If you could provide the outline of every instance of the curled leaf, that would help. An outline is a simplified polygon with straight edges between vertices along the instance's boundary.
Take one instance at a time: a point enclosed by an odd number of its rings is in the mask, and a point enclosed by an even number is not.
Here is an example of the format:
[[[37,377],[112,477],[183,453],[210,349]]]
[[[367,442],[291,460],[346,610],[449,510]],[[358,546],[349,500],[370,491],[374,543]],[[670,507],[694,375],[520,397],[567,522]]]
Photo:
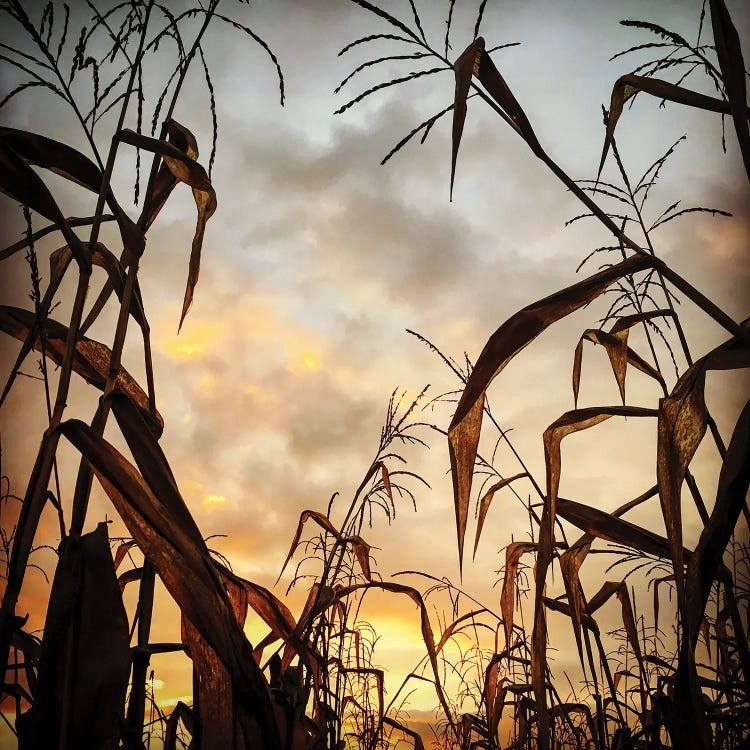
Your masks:
[[[121,141],[142,149],[159,154],[176,180],[187,184],[191,187],[197,210],[197,222],[190,257],[188,277],[179,326],[180,328],[192,302],[195,287],[199,277],[201,253],[206,224],[217,208],[216,195],[207,174],[201,165],[178,147],[169,142],[145,136],[128,129],[122,129],[118,135]],[[159,196],[150,199],[158,204],[161,199],[161,206],[166,198],[166,194],[163,199]]]

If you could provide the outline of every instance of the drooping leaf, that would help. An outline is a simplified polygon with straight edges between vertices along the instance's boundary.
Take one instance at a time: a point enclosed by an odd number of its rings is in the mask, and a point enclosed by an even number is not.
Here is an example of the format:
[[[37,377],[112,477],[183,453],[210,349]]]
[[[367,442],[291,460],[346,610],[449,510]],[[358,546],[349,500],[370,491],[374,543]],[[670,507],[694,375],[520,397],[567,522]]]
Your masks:
[[[745,368],[750,366],[750,347],[736,340],[731,340],[715,349],[688,368],[677,382],[668,397],[661,399],[659,407],[657,457],[657,479],[662,510],[674,568],[679,607],[685,619],[684,556],[682,543],[681,488],[691,461],[706,431],[708,415],[704,395],[706,371],[713,369],[726,369]]]
[[[454,722],[444,694],[440,678],[440,674],[434,637],[428,613],[421,594],[413,587],[386,581],[372,581],[364,584],[355,584],[343,587],[335,592],[336,599],[340,600],[357,591],[364,591],[375,588],[394,593],[405,594],[416,604],[420,612],[421,635],[427,651],[433,673],[437,695],[446,717],[451,725],[454,726]]]
[[[589,552],[591,547],[591,540],[581,543],[577,543],[561,554],[559,560],[561,572],[570,610],[570,616],[577,648],[582,669],[585,669],[581,636],[581,623],[584,607],[582,592],[579,575],[580,568]],[[563,500],[558,498],[558,513],[562,515],[561,507]]]
[[[484,42],[482,41],[478,68],[475,74],[490,95],[503,111],[506,120],[523,138],[536,156],[543,157],[544,152],[523,109],[515,97],[489,55],[484,49]],[[480,37],[475,41],[479,41]]]
[[[0,191],[48,219],[59,227],[66,241],[71,248],[80,267],[85,270],[90,270],[90,263],[82,243],[70,227],[49,190],[33,169],[6,144],[0,139]]]
[[[479,510],[475,540],[474,547],[474,556],[476,552],[486,516],[492,501],[496,492],[518,479],[528,476],[528,472],[523,472],[510,477],[502,479],[492,485],[481,498],[479,506]]]
[[[726,548],[733,533],[746,498],[750,481],[750,400],[742,410],[735,427],[723,461],[718,483],[716,501],[708,522],[703,529],[694,553],[687,563],[686,596],[687,630],[685,636],[693,650],[696,646],[698,634],[712,586],[717,576]]]
[[[671,553],[669,543],[667,539],[651,531],[593,507],[563,498],[557,498],[557,514],[591,536],[626,546],[650,555],[671,559]],[[686,557],[690,554],[688,550],[683,550]]]
[[[615,82],[612,91],[604,144],[599,169],[600,175],[614,136],[614,132],[625,103],[636,94],[641,91],[658,98],[710,111],[726,114],[731,114],[730,104],[721,99],[716,99],[656,78],[629,74],[621,77]],[[749,115],[745,104],[745,119]]]
[[[299,543],[304,526],[308,520],[312,520],[341,543],[352,546],[366,580],[371,580],[370,561],[370,546],[359,536],[344,537],[326,515],[317,511],[306,510],[301,513],[296,532],[286,559],[283,565],[277,581],[281,578]]]
[[[532,656],[532,681],[540,721],[545,721],[546,705],[545,685],[547,636],[545,607],[543,606],[548,568],[551,562],[554,543],[554,528],[561,467],[560,443],[565,436],[592,427],[614,416],[651,417],[657,416],[656,410],[637,407],[614,406],[610,407],[593,407],[571,411],[564,414],[544,431],[544,441],[546,476],[546,497],[539,530],[539,543],[535,579],[535,601],[531,648]]]
[[[49,170],[97,194],[101,191],[102,174],[97,165],[77,150],[63,143],[32,132],[10,128],[0,128],[0,142],[24,161]],[[116,201],[110,188],[104,197],[118,224],[124,247],[136,258],[141,256],[145,247],[145,236],[140,228],[129,218]],[[22,200],[26,204],[60,226],[66,241],[70,246],[78,261],[79,242],[67,223],[60,215],[55,215],[55,206],[49,205],[46,210],[52,210],[52,215]],[[33,189],[50,195],[39,177]]]
[[[111,352],[106,345],[85,337],[80,337],[77,342],[73,362],[74,371],[96,388],[103,391],[108,377]],[[140,410],[150,429],[160,435],[163,428],[163,420],[158,412],[153,416],[149,409],[149,400],[147,395],[125,368],[121,367],[115,382],[115,387],[128,397]],[[30,311],[8,306],[0,306],[0,330],[22,341],[26,341],[35,324],[35,315]],[[67,327],[48,317],[45,326],[44,353],[58,365],[63,361],[68,335]],[[42,352],[42,341],[38,333],[33,344],[35,350]]]
[[[105,270],[111,285],[120,301],[122,301],[126,278],[126,272],[119,260],[103,243],[98,242],[91,249],[91,263]],[[145,314],[139,283],[136,278],[133,289],[130,306],[130,314],[144,332],[148,329],[148,324]],[[53,252],[50,256],[50,263],[51,273],[55,279],[63,275],[72,257],[72,253],[68,247],[64,246]]]
[[[379,723],[384,719],[384,702],[383,685],[384,673],[382,669],[371,668],[367,667],[342,667],[339,671],[343,674],[355,674],[368,677],[371,676],[375,678],[377,687],[378,703],[378,708],[377,719]]]
[[[506,677],[499,677],[501,660],[500,655],[495,655],[490,661],[485,671],[483,691],[483,698],[485,706],[485,712],[487,719],[487,733],[491,742],[497,742],[497,734],[503,710],[505,696],[507,689],[505,685]]]
[[[739,36],[723,0],[710,0],[711,19],[716,51],[729,104],[748,179],[750,179],[750,129],[748,125],[748,110],[746,96],[745,68]]]
[[[124,592],[127,584],[141,580],[143,573],[143,567],[136,567],[130,569],[119,575],[117,579],[121,592]]]
[[[115,394],[112,399],[112,407],[123,434],[143,476],[105,440],[96,437],[87,425],[77,420],[70,420],[60,425],[60,430],[89,461],[97,477],[143,553],[153,565],[182,612],[216,653],[231,675],[233,700],[245,739],[255,742],[265,742],[269,748],[280,750],[278,731],[274,721],[266,683],[253,658],[252,649],[233,614],[228,596],[199,531],[179,493],[163,453],[129,400]]]
[[[480,614],[489,611],[485,607],[465,613],[457,618],[444,630],[436,647],[436,654],[439,654],[445,645],[455,632],[460,624],[467,621],[471,621]]]
[[[195,287],[198,281],[202,246],[207,222],[215,212],[217,206],[216,195],[206,172],[200,164],[177,147],[171,143],[143,135],[125,128],[117,135],[122,142],[159,154],[177,181],[186,183],[191,187],[197,210],[197,223],[192,243],[187,284],[179,326],[181,326],[192,302]]]
[[[235,702],[233,698],[231,675],[216,653],[183,613],[181,620],[182,639],[193,663],[194,684],[193,707],[193,735],[196,743],[204,750],[244,750],[246,744],[235,714]],[[222,577],[235,619],[241,628],[244,624],[247,608],[247,598],[244,588],[226,577]]]
[[[178,750],[178,740],[179,722],[181,721],[192,737],[194,730],[194,717],[193,710],[181,701],[178,701],[168,718],[164,736],[164,750]]]
[[[242,589],[245,602],[245,608],[250,607],[264,622],[271,629],[274,639],[268,639],[264,645],[269,645],[277,639],[283,640],[290,649],[290,658],[297,654],[310,669],[320,669],[322,665],[322,658],[317,651],[313,652],[309,644],[301,640],[298,625],[288,607],[270,591],[262,586],[237,575],[219,563],[215,563],[224,581],[231,590],[238,592]]]
[[[178,180],[173,171],[165,161],[159,167],[152,189],[145,197],[139,223],[147,228],[151,225],[165,204],[172,191],[177,184]],[[196,139],[192,132],[173,119],[167,123],[167,137],[170,144],[194,161],[198,159],[199,153]]]
[[[409,728],[403,724],[387,716],[383,717],[383,723],[397,729],[410,737],[413,742],[414,750],[424,750],[424,743],[420,734],[414,730]]]
[[[637,255],[530,305],[513,315],[491,336],[479,357],[463,391],[449,429],[449,444],[457,525],[459,556],[461,562],[473,471],[480,434],[484,394],[492,380],[515,356],[550,325],[578,309],[594,299],[619,278],[661,264],[650,256]]]
[[[587,329],[582,335],[577,345],[574,356],[573,377],[573,385],[574,401],[577,406],[579,390],[584,339],[603,346],[607,353],[618,387],[623,405],[625,404],[625,382],[627,365],[630,364],[659,382],[663,380],[658,371],[642,358],[627,345],[629,327],[622,327],[615,331],[605,331],[598,329]]]
[[[473,73],[478,70],[478,63],[484,47],[484,40],[479,36],[464,51],[454,63],[455,83],[455,88],[453,112],[451,173],[450,186],[450,199],[452,195],[458,151],[463,131],[467,110],[467,99]]]
[[[515,593],[517,572],[521,556],[528,552],[535,551],[538,547],[537,543],[525,542],[512,542],[506,548],[506,558],[501,599],[501,611],[504,626],[506,650],[510,653],[515,604]]]

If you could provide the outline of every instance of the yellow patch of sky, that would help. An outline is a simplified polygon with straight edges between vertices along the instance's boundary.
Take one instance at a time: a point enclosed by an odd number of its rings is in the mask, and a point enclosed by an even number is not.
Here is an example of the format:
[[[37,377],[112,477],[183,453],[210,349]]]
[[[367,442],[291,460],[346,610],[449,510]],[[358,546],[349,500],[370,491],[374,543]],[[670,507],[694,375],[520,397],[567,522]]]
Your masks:
[[[225,505],[227,501],[226,496],[222,495],[213,494],[209,494],[204,497],[202,502],[204,506],[211,507],[221,507]]]
[[[174,359],[194,359],[202,356],[216,346],[219,338],[221,324],[217,321],[201,320],[190,326],[179,335],[175,332],[163,336],[160,341],[160,347],[168,356]]]

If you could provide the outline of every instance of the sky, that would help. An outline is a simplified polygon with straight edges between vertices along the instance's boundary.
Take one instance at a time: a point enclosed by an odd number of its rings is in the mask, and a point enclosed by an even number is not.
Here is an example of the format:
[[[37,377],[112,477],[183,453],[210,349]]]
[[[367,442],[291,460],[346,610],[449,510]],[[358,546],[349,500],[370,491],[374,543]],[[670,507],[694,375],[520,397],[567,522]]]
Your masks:
[[[282,108],[272,61],[253,41],[218,24],[209,34],[205,49],[215,91],[219,136],[213,175],[219,208],[208,224],[196,297],[179,336],[177,330],[195,219],[190,191],[178,188],[150,232],[139,278],[152,333],[158,407],[166,422],[162,443],[186,501],[206,537],[228,559],[240,575],[273,587],[303,509],[325,510],[331,494],[339,491],[338,520],[373,458],[390,394],[397,388],[408,402],[429,384],[423,403],[459,385],[448,367],[407,329],[417,332],[458,361],[475,360],[490,334],[516,310],[576,281],[579,262],[609,238],[588,218],[565,227],[565,221],[583,212],[576,200],[484,104],[471,100],[450,202],[450,120],[440,119],[422,146],[414,139],[382,167],[379,162],[404,135],[453,100],[453,77],[446,71],[382,90],[336,116],[332,112],[372,85],[409,73],[422,61],[389,61],[363,71],[335,95],[334,88],[362,61],[406,51],[388,40],[337,53],[357,37],[390,31],[385,23],[344,0],[227,4],[227,14],[247,24],[271,46],[283,69],[286,97]],[[488,46],[521,42],[492,55],[547,151],[573,179],[594,179],[603,143],[601,104],[608,104],[613,81],[646,59],[642,54],[608,61],[615,52],[654,39],[647,32],[618,25],[623,18],[647,19],[694,39],[701,2],[489,1],[480,27]],[[730,210],[733,219],[693,213],[654,232],[656,253],[737,320],[747,317],[749,209],[747,188],[729,120],[724,154],[721,117],[639,97],[618,123],[618,145],[631,178],[639,175],[685,133],[646,206],[653,219],[672,202]],[[594,304],[547,332],[504,371],[488,392],[495,414],[536,477],[544,479],[542,431],[573,404],[570,380],[575,343],[606,311],[606,302]],[[404,499],[390,525],[382,516],[364,531],[384,580],[403,569],[459,580],[447,440],[435,430],[424,429],[429,449],[408,450],[409,468],[427,479],[431,490],[414,483],[417,511]],[[609,511],[654,484],[654,425],[614,419],[564,443],[561,494]],[[40,382],[21,377],[0,413],[2,469],[21,496],[46,422]],[[526,510],[507,492],[494,498],[475,560],[464,560],[464,590],[497,610],[504,546],[527,535]],[[423,654],[416,609],[390,597],[374,595],[362,613],[382,636],[375,652],[391,694]],[[2,121],[85,147],[71,117],[47,96],[31,90],[0,111]],[[197,136],[204,165],[211,150],[211,118],[206,87],[195,70],[174,116]],[[711,375],[706,396],[726,442],[749,389],[745,376]],[[581,405],[617,404],[619,395],[600,348],[584,352]],[[189,666],[171,655],[154,659],[159,701],[167,706],[189,690]],[[680,308],[695,356],[724,340],[724,333],[685,301]],[[0,303],[28,306],[28,269],[19,255],[3,267]],[[471,41],[478,3],[458,1],[451,31],[451,60]],[[20,605],[39,629],[49,589],[40,572],[31,570]],[[418,2],[426,33],[442,49],[447,3]],[[638,372],[628,377],[628,403],[655,407],[661,391]],[[711,500],[719,464],[707,440],[696,457],[696,473]],[[99,393],[75,382],[66,414],[90,420]],[[156,641],[179,638],[177,607],[164,600],[153,627]],[[135,159],[125,151],[112,176],[116,193],[128,207]],[[50,178],[66,213],[84,215],[94,202]],[[2,245],[13,243],[24,229],[13,202],[3,198]],[[143,383],[141,343],[132,326],[123,357],[126,368]],[[453,405],[436,402],[415,416],[446,430]],[[632,514],[632,520],[664,533],[657,502]],[[115,514],[101,492],[95,492],[87,528]],[[728,2],[742,40],[750,23],[750,9],[741,2]],[[88,335],[111,345],[114,315],[111,309]],[[40,528],[40,545],[59,543],[55,516],[47,512]],[[413,696],[413,716],[424,718],[436,699],[422,688]],[[76,465],[71,448],[62,448],[63,486],[70,486]],[[496,466],[504,476],[520,471],[507,449],[498,451]],[[18,350],[15,340],[0,341],[3,378]],[[695,544],[700,526],[686,505],[686,544]],[[394,0],[384,6],[411,24],[409,2]],[[652,594],[637,582],[636,606],[648,608]],[[38,247],[43,277],[55,240]],[[575,655],[562,649],[556,660],[573,671]],[[297,587],[288,600],[297,614],[305,593]],[[710,95],[710,84],[695,74],[689,84]],[[7,67],[0,69],[3,91],[16,80]],[[164,72],[156,65],[147,78],[147,93]],[[645,340],[633,333],[630,345],[645,356]],[[603,580],[600,563],[592,563],[591,584]],[[617,610],[603,610],[603,622],[616,625]],[[289,570],[274,591],[281,597],[290,581]],[[49,567],[52,554],[41,550],[36,562]],[[251,622],[250,639],[262,637],[263,629]],[[473,546],[474,522],[470,519],[466,548]],[[617,179],[611,158],[603,176]],[[55,314],[63,322],[69,310],[64,302]],[[109,535],[124,533],[115,519]],[[423,580],[397,579],[424,588]]]

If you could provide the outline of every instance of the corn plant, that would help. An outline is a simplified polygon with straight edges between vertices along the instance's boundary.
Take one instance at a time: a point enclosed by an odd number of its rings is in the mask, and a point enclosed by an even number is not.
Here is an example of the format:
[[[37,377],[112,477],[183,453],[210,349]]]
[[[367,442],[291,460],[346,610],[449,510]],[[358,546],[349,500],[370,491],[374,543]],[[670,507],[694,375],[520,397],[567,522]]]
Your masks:
[[[445,40],[429,42],[414,1],[406,22],[368,0],[352,0],[383,23],[384,30],[353,41],[344,51],[363,45],[389,44],[389,54],[372,56],[341,83],[346,86],[361,71],[389,60],[420,60],[420,69],[368,88],[342,105],[339,114],[382,89],[451,70],[455,85],[452,102],[409,132],[382,161],[388,160],[418,134],[423,142],[440,119],[452,113],[451,192],[469,99],[483,101],[582,204],[585,214],[601,224],[610,239],[584,260],[604,259],[596,273],[516,312],[491,335],[476,361],[463,368],[436,349],[460,380],[455,409],[447,433],[453,483],[459,564],[462,560],[473,486],[479,478],[477,545],[495,493],[530,482],[537,502],[527,502],[531,536],[507,546],[499,618],[505,635],[490,652],[483,678],[467,686],[465,664],[483,664],[483,644],[475,642],[473,656],[461,655],[452,666],[473,698],[473,711],[455,705],[456,716],[446,712],[440,747],[504,747],[498,726],[505,706],[512,707],[513,730],[509,739],[512,747],[735,747],[748,737],[750,659],[747,644],[747,610],[743,603],[747,545],[734,533],[742,515],[748,520],[750,402],[742,409],[728,443],[720,433],[703,400],[706,372],[748,367],[748,330],[657,256],[653,230],[692,212],[724,213],[708,207],[682,208],[677,202],[652,219],[645,203],[675,145],[635,182],[617,147],[615,132],[625,104],[638,94],[713,112],[730,119],[747,174],[750,178],[750,140],[744,66],[738,35],[723,0],[703,2],[696,43],[652,22],[629,21],[624,24],[653,34],[652,40],[624,51],[653,50],[658,57],[616,80],[605,116],[604,144],[598,172],[591,181],[574,181],[544,148],[524,110],[498,68],[479,33],[486,4],[480,3],[471,43],[453,62],[448,58],[454,2],[449,3]],[[545,478],[535,479],[489,408],[489,385],[518,353],[559,320],[612,291],[615,299],[598,327],[584,330],[573,357],[573,407],[544,430]],[[589,429],[613,417],[652,420],[658,433],[653,485],[612,512],[560,497],[561,442],[567,435]],[[600,542],[614,543],[615,564],[645,571],[654,590],[653,625],[637,612],[626,578],[603,581],[597,592],[584,592],[579,575],[582,564]],[[569,617],[585,678],[583,697],[562,700],[550,663],[547,622],[549,610]],[[622,398],[618,405],[578,407],[582,356],[589,342],[605,348]],[[679,295],[724,329],[725,343],[698,356],[691,351],[676,304]],[[513,635],[517,569],[524,554],[534,557],[532,624],[518,639]],[[722,463],[716,488],[700,488],[689,466],[707,431]],[[649,406],[627,403],[624,378],[631,367],[658,382],[663,397]],[[512,449],[517,466],[501,470],[479,452],[480,436],[490,428]],[[622,606],[622,628],[613,634],[618,648],[608,651],[594,615],[613,596]],[[657,497],[667,535],[662,536],[626,520],[627,512]],[[677,602],[673,638],[665,646],[658,620],[659,584],[673,588]],[[681,505],[683,484],[703,523],[696,548],[684,548]],[[716,88],[716,96],[703,95],[683,85],[691,74],[705,73]],[[640,354],[627,345],[630,330],[645,330],[648,354]],[[564,590],[559,596],[547,595],[553,567],[560,569]],[[602,168],[610,157],[616,164],[620,182],[601,180]],[[519,673],[512,665],[511,650],[520,645],[524,669]],[[567,539],[562,519],[584,533],[576,540]],[[701,634],[708,645],[706,664],[697,657]],[[708,17],[714,43],[704,41]],[[660,77],[665,71],[680,76],[676,82]]]

